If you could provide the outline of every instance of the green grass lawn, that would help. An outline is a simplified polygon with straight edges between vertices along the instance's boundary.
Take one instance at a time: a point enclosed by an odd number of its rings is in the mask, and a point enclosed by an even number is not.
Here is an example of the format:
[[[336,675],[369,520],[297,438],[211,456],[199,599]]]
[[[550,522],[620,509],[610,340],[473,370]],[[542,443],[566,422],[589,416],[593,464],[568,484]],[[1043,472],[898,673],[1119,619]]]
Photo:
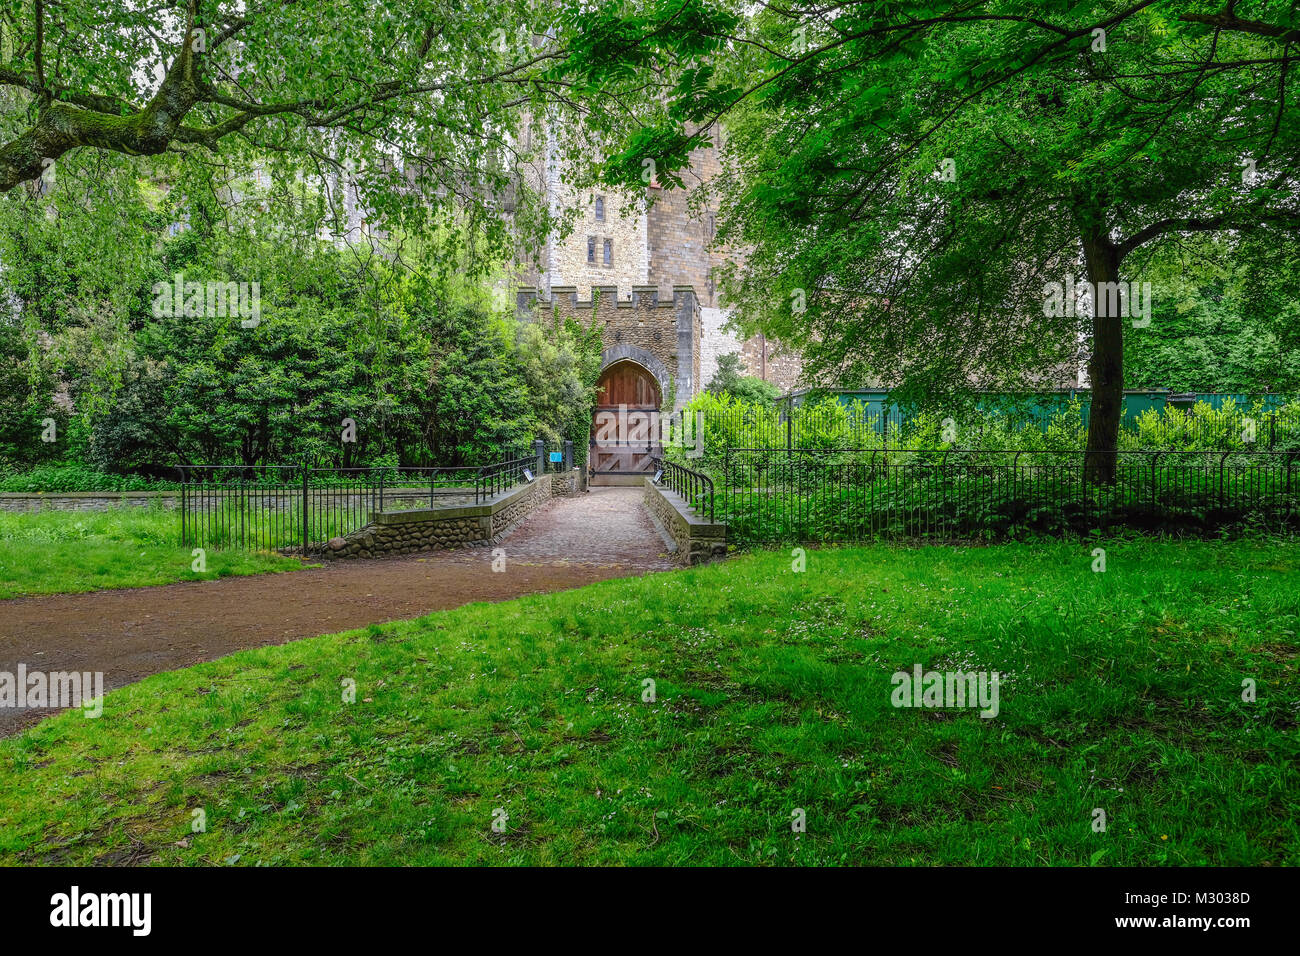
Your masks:
[[[110,695],[102,719],[66,713],[0,745],[0,860],[10,863],[321,864],[551,863],[632,864],[1294,864],[1300,861],[1297,630],[1300,626],[1300,544],[1257,541],[1172,543],[1108,542],[1107,571],[1093,573],[1092,543],[809,551],[805,573],[793,573],[787,552],[760,553],[706,568],[606,582],[569,592],[431,614],[425,618],[249,652],[148,680]],[[892,707],[890,674],[919,663],[928,669],[996,670],[1003,674],[999,715]],[[1243,702],[1242,679],[1257,680],[1258,700]],[[806,811],[806,833],[791,832],[796,808]],[[1093,832],[1094,808],[1106,811],[1107,830]],[[342,701],[345,680],[356,680],[356,703]],[[654,703],[641,699],[647,677],[658,684]],[[206,832],[191,832],[196,809],[206,814]],[[502,833],[491,827],[497,808],[509,815]]]
[[[267,553],[206,551],[206,573],[192,572],[192,549],[179,546],[179,520],[176,513],[159,508],[139,508],[126,506],[95,512],[44,511],[32,513],[0,513],[0,599],[23,595],[90,591],[111,588],[124,588],[299,568],[300,560]]]

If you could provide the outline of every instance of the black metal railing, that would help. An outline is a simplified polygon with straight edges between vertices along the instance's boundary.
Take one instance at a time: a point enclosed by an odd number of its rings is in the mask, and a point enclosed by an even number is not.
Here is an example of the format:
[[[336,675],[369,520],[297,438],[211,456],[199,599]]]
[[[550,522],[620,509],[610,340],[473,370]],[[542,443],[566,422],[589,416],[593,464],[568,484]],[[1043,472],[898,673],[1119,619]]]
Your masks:
[[[181,492],[179,509],[182,544],[193,547],[309,553],[320,550],[330,539],[363,528],[374,512],[482,503],[521,480],[522,470],[535,462],[535,458],[516,456],[489,466],[316,468],[303,466],[179,466]]]
[[[788,541],[854,541],[873,538],[1011,538],[1031,534],[1067,535],[1124,526],[1167,533],[1212,533],[1233,526],[1252,526],[1276,530],[1300,528],[1298,452],[1120,452],[1115,455],[1113,482],[1078,452],[880,450],[876,449],[806,450],[728,449],[722,457],[720,511],[731,539],[741,543]]]
[[[481,467],[476,474],[474,484],[475,502],[486,501],[508,490],[520,482],[529,480],[525,472],[532,472],[540,468],[537,454],[517,454],[503,461]]]
[[[181,489],[179,507],[182,546],[210,549],[228,549],[280,551],[301,549],[304,529],[310,522],[305,488],[309,486],[309,470],[299,466],[185,466],[178,469]]]
[[[927,419],[894,406],[882,407],[854,403],[798,405],[791,407],[785,403],[747,404],[698,412],[700,427],[687,421],[690,411],[678,411],[663,425],[665,432],[675,436],[700,431],[708,448],[740,447],[774,449],[861,448],[869,447],[902,450],[920,443],[969,448],[1010,438],[1028,430],[1080,449],[1085,445],[1090,416],[1088,406],[1073,412],[1067,404],[1048,402],[994,407],[960,413],[951,422],[952,438],[947,440],[941,418],[932,415]],[[1191,407],[1170,404],[1141,411],[1127,411],[1121,419],[1120,439],[1126,447],[1172,450],[1289,449],[1300,446],[1300,402],[1286,402],[1281,396],[1271,396],[1274,406],[1261,410],[1251,407],[1251,396],[1206,394],[1197,397],[1203,414],[1193,414]],[[1231,399],[1235,412],[1224,415],[1220,409]]]
[[[664,484],[689,504],[692,509],[713,523],[715,516],[715,496],[713,480],[704,473],[658,457],[653,463],[660,483]]]

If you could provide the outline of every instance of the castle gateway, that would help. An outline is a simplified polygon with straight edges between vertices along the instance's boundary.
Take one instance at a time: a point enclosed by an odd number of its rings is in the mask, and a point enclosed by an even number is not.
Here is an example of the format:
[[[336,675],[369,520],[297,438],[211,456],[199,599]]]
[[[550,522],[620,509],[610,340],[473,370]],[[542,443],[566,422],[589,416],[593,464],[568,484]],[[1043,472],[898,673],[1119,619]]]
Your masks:
[[[588,299],[581,299],[573,287],[552,287],[550,299],[540,299],[537,288],[525,287],[518,291],[517,312],[525,322],[544,309],[559,320],[572,317],[586,326],[601,328],[603,351],[588,461],[593,480],[624,477],[638,478],[651,470],[653,459],[662,455],[659,424],[661,413],[671,414],[683,408],[700,389],[701,318],[695,290],[683,286],[664,293],[649,287],[636,287],[627,299],[619,299],[616,287],[593,287]]]
[[[551,236],[535,257],[541,268],[523,273],[528,285],[517,290],[517,310],[523,320],[544,309],[601,327],[604,347],[589,462],[595,482],[627,477],[638,482],[660,452],[657,414],[677,412],[711,382],[721,356],[739,353],[744,373],[769,381],[785,392],[800,384],[801,361],[760,335],[744,341],[725,329],[731,313],[720,305],[714,277],[727,258],[714,244],[717,211],[714,203],[690,203],[692,189],[663,189],[653,180],[647,188],[644,211],[622,216],[622,198],[597,192],[578,193],[564,181],[549,144],[543,152],[549,159],[528,177],[551,207],[577,210],[577,221],[566,237]],[[717,148],[710,144],[692,152],[686,183],[703,184],[719,172]],[[546,135],[532,126],[526,135]]]

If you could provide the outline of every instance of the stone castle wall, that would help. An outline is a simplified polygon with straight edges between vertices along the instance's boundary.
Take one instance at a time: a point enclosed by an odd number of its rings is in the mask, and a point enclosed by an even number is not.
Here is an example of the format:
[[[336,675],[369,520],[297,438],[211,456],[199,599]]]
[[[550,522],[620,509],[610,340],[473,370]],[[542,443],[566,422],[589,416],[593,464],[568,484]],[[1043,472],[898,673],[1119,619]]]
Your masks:
[[[719,359],[726,354],[741,353],[742,343],[734,333],[724,330],[728,314],[727,310],[706,307],[701,309],[702,337],[700,352],[701,370],[701,386],[707,388],[716,373]]]
[[[537,250],[521,250],[522,280],[540,287],[545,294],[556,288],[614,285],[624,288],[648,283],[648,242],[645,212],[621,209],[627,197],[595,188],[578,189],[569,181],[559,159],[560,147],[552,130],[528,117],[520,130],[522,150],[533,159],[520,167],[519,174],[527,186],[541,195],[551,214],[558,219],[576,214],[566,235],[553,235]],[[604,240],[611,242],[611,260],[608,266],[604,262]],[[593,259],[588,259],[588,239],[595,239]],[[539,260],[535,268],[532,254]],[[601,200],[598,216],[597,199]]]
[[[546,275],[551,291],[598,286],[629,287],[648,284],[648,260],[647,221],[644,215],[623,217],[618,207],[620,199],[617,195],[588,192],[580,196],[572,195],[567,186],[556,185],[566,195],[558,201],[571,203],[579,212],[571,233],[563,240],[552,240],[549,245],[549,268]],[[604,265],[604,244],[607,239],[611,245],[611,264]],[[596,218],[596,198],[602,199],[604,208],[603,221]],[[588,259],[588,243],[594,239],[594,261]]]
[[[742,373],[771,382],[784,393],[809,384],[803,380],[803,367],[801,357],[796,353],[781,346],[777,341],[758,335],[742,341],[731,331],[726,329],[728,310],[712,308],[701,308],[703,334],[700,346],[700,387],[707,388],[717,370],[718,360],[724,355],[734,353],[741,355]]]
[[[777,341],[758,335],[745,341],[741,348],[742,362],[748,374],[771,382],[785,393],[807,384],[802,377],[803,372],[802,359],[797,353],[785,348]]]
[[[680,172],[684,188],[664,188],[656,179],[645,189],[645,211],[621,208],[627,197],[590,189],[579,191],[567,183],[554,156],[554,144],[548,141],[543,162],[524,171],[525,178],[545,195],[553,215],[574,209],[578,218],[566,236],[552,235],[540,251],[541,268],[524,271],[524,280],[539,289],[542,301],[552,297],[571,313],[585,307],[576,300],[578,289],[599,288],[606,297],[635,312],[648,291],[692,289],[697,315],[692,329],[681,323],[676,331],[677,350],[671,348],[672,338],[661,319],[625,314],[600,316],[607,329],[605,349],[632,347],[647,351],[671,371],[678,407],[709,385],[721,354],[739,353],[746,374],[768,379],[786,392],[802,384],[798,356],[767,346],[759,336],[743,342],[722,330],[727,312],[722,309],[715,277],[728,258],[726,250],[715,247],[718,211],[715,199],[700,190],[722,171],[718,146],[710,144],[692,151],[688,168]],[[528,126],[528,143],[536,145],[546,133]],[[611,240],[612,263],[604,265],[604,240]],[[594,261],[588,260],[588,242],[594,238]],[[597,199],[603,208],[598,218]]]
[[[725,255],[712,245],[716,231],[717,207],[710,196],[707,201],[696,190],[719,174],[720,168],[717,148],[711,145],[691,151],[689,167],[680,173],[685,188],[660,188],[653,184],[647,191],[648,285],[688,285],[696,289],[701,307],[714,308],[719,305],[714,273],[725,263]]]
[[[650,287],[633,287],[627,298],[621,298],[617,287],[593,287],[590,299],[580,300],[577,290],[570,287],[552,287],[550,300],[539,297],[537,288],[521,287],[517,294],[517,315],[526,321],[546,310],[552,310],[560,318],[573,317],[586,326],[596,323],[602,330],[603,366],[625,358],[639,362],[658,378],[663,397],[675,396],[674,409],[682,407],[697,391],[700,373],[699,343],[701,334],[700,313],[695,291],[688,287],[675,287],[669,292]]]

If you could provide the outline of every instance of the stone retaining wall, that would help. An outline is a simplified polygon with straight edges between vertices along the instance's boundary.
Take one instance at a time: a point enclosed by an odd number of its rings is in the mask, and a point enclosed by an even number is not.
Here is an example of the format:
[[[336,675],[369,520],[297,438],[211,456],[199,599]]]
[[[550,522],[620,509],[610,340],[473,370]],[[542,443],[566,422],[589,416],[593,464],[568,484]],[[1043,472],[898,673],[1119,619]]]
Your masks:
[[[674,555],[678,562],[685,565],[698,565],[725,558],[727,554],[726,525],[707,521],[696,514],[686,501],[668,488],[657,486],[648,476],[645,480],[644,503],[652,517],[668,534],[676,544]]]
[[[102,511],[117,507],[148,507],[156,505],[174,511],[179,505],[181,491],[92,492],[0,493],[0,512],[34,512],[46,510],[73,511]],[[254,506],[272,509],[288,509],[298,506],[302,501],[301,487],[289,489],[282,485],[258,491],[255,485],[249,487],[248,502]],[[385,510],[425,508],[429,500],[428,488],[405,487],[385,489]],[[310,493],[318,500],[327,500],[340,507],[362,507],[375,499],[375,493],[333,491],[327,486],[313,486]],[[192,511],[216,510],[224,502],[234,500],[233,495],[201,493],[195,485],[189,496]],[[434,495],[435,507],[473,504],[474,490],[444,488]]]
[[[535,511],[547,502],[554,495],[554,482],[547,479],[551,476],[541,476],[495,505],[488,505],[495,508],[489,516],[488,537],[494,544],[525,520]]]
[[[178,508],[180,491],[133,491],[129,492],[92,492],[0,493],[0,512],[35,512],[45,510],[76,511],[101,511],[116,507],[149,507],[156,504],[168,509]]]
[[[334,538],[326,546],[313,548],[313,552],[326,559],[367,558],[385,555],[398,555],[495,543],[547,503],[555,492],[551,476],[542,476],[536,480],[513,488],[487,503],[457,507],[423,508],[415,510],[374,512],[366,526],[341,538]]]
[[[581,490],[586,490],[581,487],[582,483],[579,468],[575,468],[568,472],[551,474],[552,488],[552,496],[557,497],[565,497],[577,494]]]

